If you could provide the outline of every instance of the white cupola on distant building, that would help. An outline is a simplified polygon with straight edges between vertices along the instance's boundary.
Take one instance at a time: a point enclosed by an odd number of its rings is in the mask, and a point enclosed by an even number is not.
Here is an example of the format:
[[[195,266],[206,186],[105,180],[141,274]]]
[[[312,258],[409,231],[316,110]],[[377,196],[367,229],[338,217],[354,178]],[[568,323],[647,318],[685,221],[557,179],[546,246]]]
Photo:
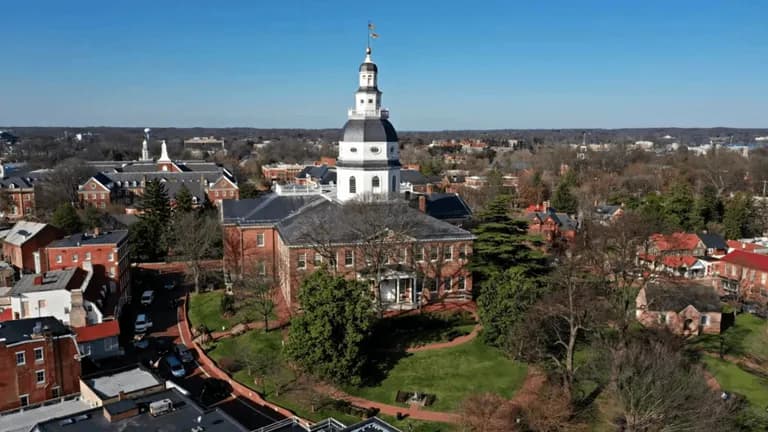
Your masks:
[[[342,139],[339,143],[339,151],[337,163],[337,198],[342,201],[353,199],[386,199],[393,198],[399,194],[400,174],[399,147],[397,134],[389,119],[389,111],[381,108],[381,94],[377,82],[378,68],[371,58],[371,48],[367,47],[365,59],[359,69],[359,86],[355,94],[355,108],[348,110],[348,120],[344,127]]]

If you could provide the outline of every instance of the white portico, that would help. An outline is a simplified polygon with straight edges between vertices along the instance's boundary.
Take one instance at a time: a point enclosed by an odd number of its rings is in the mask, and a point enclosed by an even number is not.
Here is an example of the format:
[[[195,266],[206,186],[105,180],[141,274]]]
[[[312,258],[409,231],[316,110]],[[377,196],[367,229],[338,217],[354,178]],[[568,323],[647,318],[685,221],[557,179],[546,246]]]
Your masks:
[[[395,197],[399,193],[400,177],[399,145],[396,131],[388,120],[389,114],[388,110],[381,108],[381,93],[377,86],[378,69],[371,59],[371,50],[368,46],[365,59],[359,69],[359,87],[355,94],[355,108],[349,110],[347,122],[344,127],[343,137],[339,144],[339,153],[337,161],[337,198],[341,201],[356,199],[387,199]]]

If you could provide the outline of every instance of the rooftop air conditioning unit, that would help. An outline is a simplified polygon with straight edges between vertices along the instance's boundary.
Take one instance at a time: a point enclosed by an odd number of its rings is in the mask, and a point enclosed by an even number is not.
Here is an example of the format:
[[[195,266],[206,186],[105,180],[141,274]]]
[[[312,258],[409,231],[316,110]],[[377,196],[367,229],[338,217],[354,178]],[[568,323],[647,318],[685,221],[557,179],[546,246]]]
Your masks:
[[[173,407],[173,403],[171,399],[163,399],[150,403],[149,408],[150,414],[153,416],[157,416],[165,414],[171,411]]]

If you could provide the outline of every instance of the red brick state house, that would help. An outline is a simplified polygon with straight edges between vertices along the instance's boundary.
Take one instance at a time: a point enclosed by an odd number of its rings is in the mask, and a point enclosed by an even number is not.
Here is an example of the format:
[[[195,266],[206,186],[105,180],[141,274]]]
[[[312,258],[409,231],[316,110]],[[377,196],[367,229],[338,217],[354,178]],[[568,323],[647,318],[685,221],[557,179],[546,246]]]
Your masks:
[[[472,278],[466,264],[471,253],[474,237],[470,232],[408,205],[402,189],[402,176],[397,132],[389,120],[389,111],[381,106],[381,92],[378,87],[378,67],[372,60],[370,46],[359,69],[354,107],[349,110],[340,141],[334,182],[321,188],[296,186],[289,188],[275,187],[275,192],[252,200],[224,201],[221,210],[224,238],[225,268],[232,279],[252,270],[278,283],[286,302],[295,309],[299,286],[304,277],[321,266],[346,277],[370,282],[373,293],[385,307],[406,309],[435,299],[468,297],[472,289]],[[293,173],[283,166],[292,179],[301,169]],[[265,178],[275,177],[276,173],[265,172]],[[354,213],[361,209],[368,214]]]
[[[79,186],[78,193],[81,203],[103,209],[112,204],[131,206],[143,195],[146,182],[156,180],[163,182],[172,201],[182,187],[189,189],[194,204],[202,204],[206,198],[217,205],[224,200],[239,199],[239,189],[234,177],[228,170],[214,163],[201,161],[174,161],[169,158],[164,142],[161,157],[155,161],[151,159],[127,162],[119,161],[110,161],[88,162],[98,173]]]
[[[0,411],[4,411],[35,404],[79,392],[79,381],[81,373],[80,358],[74,333],[53,317],[44,317],[7,321],[0,324],[0,387]]]

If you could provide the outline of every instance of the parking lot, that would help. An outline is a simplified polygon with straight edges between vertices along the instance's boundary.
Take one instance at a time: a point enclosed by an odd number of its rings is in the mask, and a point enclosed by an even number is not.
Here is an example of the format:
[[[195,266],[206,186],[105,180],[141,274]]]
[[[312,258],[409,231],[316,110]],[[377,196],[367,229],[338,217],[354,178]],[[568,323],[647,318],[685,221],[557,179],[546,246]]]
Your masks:
[[[132,364],[140,363],[164,378],[172,381],[189,392],[192,397],[205,406],[216,407],[226,412],[247,427],[252,429],[268,425],[285,417],[266,407],[254,404],[248,400],[230,395],[231,387],[225,382],[211,378],[199,366],[194,358],[189,362],[184,364],[185,376],[181,377],[173,376],[166,363],[162,359],[174,350],[175,344],[181,344],[178,314],[183,312],[183,303],[187,287],[184,283],[182,275],[176,272],[148,271],[135,283],[131,304],[126,306],[121,317],[121,332],[120,341],[125,350],[124,356],[96,365],[84,365],[84,374],[98,371],[109,370]],[[145,343],[138,344],[135,330],[136,316],[144,313],[153,324],[144,335]],[[141,299],[143,293],[148,290],[152,290],[154,295],[151,304],[142,304]]]

